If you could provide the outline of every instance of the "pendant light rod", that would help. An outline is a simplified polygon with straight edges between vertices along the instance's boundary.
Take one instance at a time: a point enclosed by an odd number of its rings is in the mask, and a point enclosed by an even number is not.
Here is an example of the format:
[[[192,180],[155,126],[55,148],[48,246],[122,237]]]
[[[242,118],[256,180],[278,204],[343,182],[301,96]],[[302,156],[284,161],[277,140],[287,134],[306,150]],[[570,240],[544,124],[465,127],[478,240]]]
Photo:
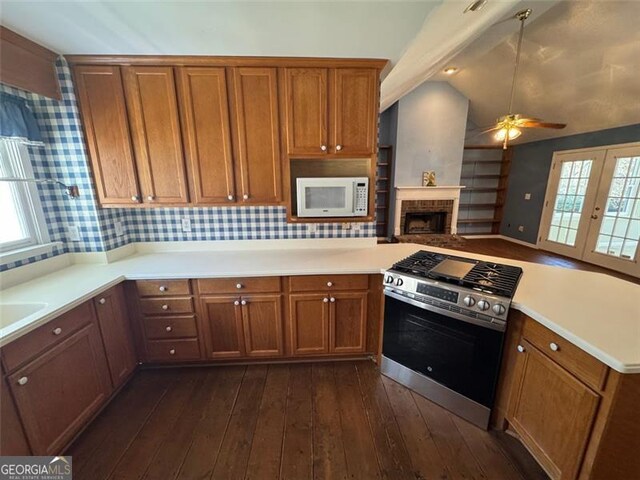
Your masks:
[[[531,8],[516,13],[515,17],[521,22],[518,41],[517,46],[516,55],[513,78],[510,98],[508,110],[508,114],[511,115],[513,114],[513,105],[515,97],[517,79],[519,67],[521,52],[521,48],[523,39],[524,31],[524,24],[526,20],[532,12]]]

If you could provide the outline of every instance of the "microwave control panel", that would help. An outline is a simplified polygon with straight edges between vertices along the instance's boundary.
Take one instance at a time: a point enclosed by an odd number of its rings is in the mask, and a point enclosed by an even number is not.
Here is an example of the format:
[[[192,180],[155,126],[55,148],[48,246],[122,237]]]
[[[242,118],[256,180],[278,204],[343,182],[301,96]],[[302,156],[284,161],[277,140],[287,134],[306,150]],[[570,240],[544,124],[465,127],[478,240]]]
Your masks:
[[[367,183],[363,182],[357,182],[355,185],[355,195],[354,216],[367,216],[368,193]]]

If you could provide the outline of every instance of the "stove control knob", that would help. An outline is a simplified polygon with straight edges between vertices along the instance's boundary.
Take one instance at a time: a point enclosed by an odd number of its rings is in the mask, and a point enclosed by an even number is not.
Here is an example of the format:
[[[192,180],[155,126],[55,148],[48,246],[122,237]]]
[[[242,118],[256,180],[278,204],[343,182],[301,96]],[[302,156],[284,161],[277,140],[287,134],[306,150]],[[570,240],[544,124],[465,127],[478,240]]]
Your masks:
[[[490,305],[488,301],[484,300],[480,300],[477,304],[478,308],[482,311],[485,311],[489,309],[490,307]]]
[[[402,278],[397,278],[395,281],[395,285],[397,286],[401,286],[403,285],[403,281]]]
[[[472,307],[475,305],[476,301],[472,296],[468,295],[463,300],[464,305],[468,307]]]
[[[386,275],[385,282],[387,284],[393,284],[394,280],[394,277],[390,275],[388,275],[387,277]]]
[[[503,304],[498,303],[496,304],[494,304],[492,308],[493,312],[497,315],[502,315],[505,313],[506,309]]]

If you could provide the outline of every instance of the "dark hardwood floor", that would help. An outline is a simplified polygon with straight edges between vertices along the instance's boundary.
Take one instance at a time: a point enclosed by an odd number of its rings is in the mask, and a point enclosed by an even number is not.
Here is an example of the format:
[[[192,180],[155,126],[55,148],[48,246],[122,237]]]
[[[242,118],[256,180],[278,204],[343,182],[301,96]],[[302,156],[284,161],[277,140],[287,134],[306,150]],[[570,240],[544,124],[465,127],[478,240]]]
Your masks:
[[[377,479],[491,479],[501,480],[546,479],[542,471],[518,442],[504,434],[481,430],[380,374],[372,361],[157,369],[140,371],[123,390],[66,452],[73,456],[74,480],[125,479]]]
[[[553,253],[529,247],[502,239],[483,238],[479,239],[472,239],[466,239],[466,242],[461,247],[449,247],[456,249],[469,252],[518,260],[579,270],[591,271],[610,275],[633,283],[640,284],[640,279],[592,264]]]

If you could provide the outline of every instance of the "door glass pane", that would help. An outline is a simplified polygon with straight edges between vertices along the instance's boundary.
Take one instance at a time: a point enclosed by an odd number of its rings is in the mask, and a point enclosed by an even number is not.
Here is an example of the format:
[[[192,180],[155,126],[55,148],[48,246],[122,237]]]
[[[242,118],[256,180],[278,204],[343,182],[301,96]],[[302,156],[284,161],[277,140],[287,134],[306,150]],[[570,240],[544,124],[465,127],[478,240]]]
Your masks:
[[[575,245],[578,230],[593,160],[579,160],[579,161],[562,162],[561,172],[548,236],[547,240],[571,246]]]
[[[604,254],[624,259],[634,259],[636,253],[640,231],[640,198],[639,194],[640,176],[640,157],[617,157],[612,181],[610,187],[596,244],[595,251]]]

